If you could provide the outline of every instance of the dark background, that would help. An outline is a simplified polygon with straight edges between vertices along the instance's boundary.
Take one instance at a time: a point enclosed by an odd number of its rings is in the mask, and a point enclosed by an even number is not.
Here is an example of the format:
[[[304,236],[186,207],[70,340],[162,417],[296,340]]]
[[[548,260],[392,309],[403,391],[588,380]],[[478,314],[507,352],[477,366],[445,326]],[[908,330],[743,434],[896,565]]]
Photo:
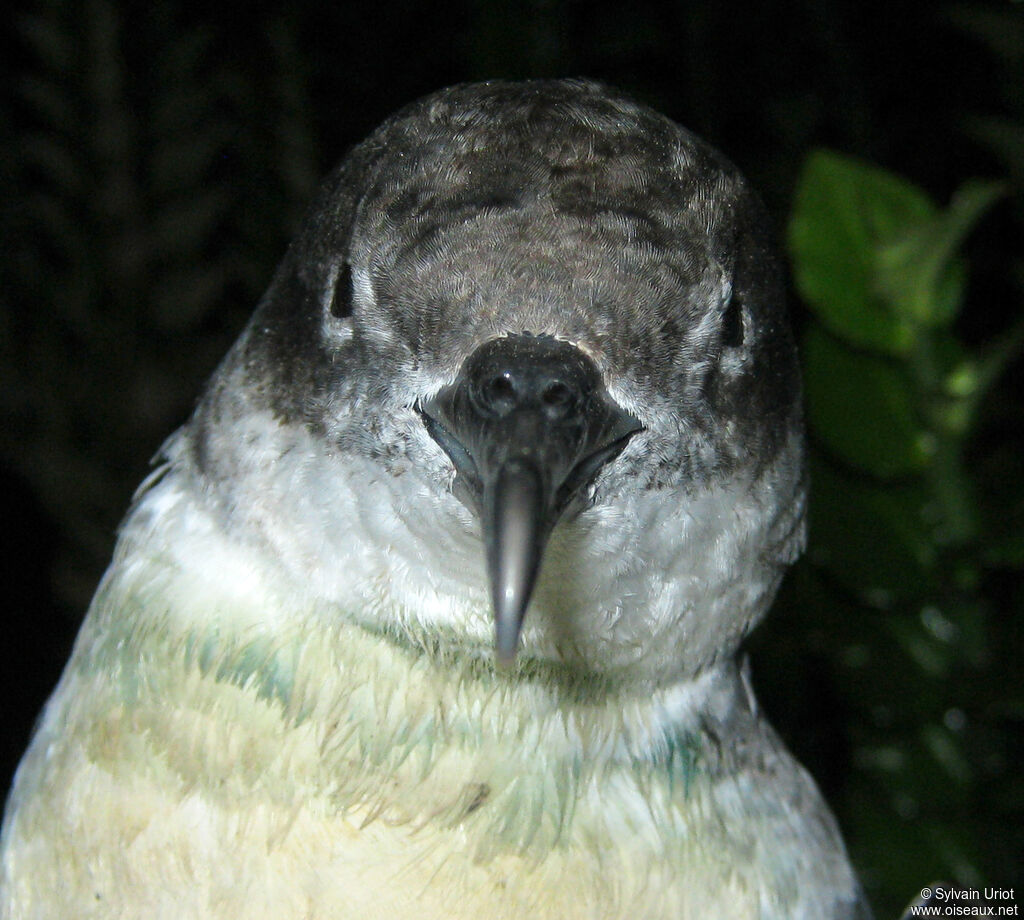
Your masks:
[[[910,179],[942,205],[965,179],[1001,178],[1008,191],[965,244],[971,282],[956,333],[965,349],[996,343],[1021,314],[1024,153],[1024,4],[1001,0],[958,3],[832,0],[774,3],[458,0],[443,4],[414,0],[325,5],[293,1],[268,11],[252,4],[55,0],[19,5],[1,39],[0,174],[0,486],[3,582],[11,591],[0,635],[0,786],[6,785],[110,554],[118,521],[162,439],[187,418],[202,383],[242,326],[266,284],[321,175],[392,110],[447,83],[496,77],[589,76],[623,87],[723,149],[761,190],[783,237],[799,172],[810,149],[823,146],[856,155]],[[811,552],[788,580],[779,604],[752,644],[755,681],[770,717],[832,801],[880,918],[892,916],[925,884],[941,878],[966,884],[1021,885],[1022,837],[1021,552],[994,550],[997,533],[1022,532],[1020,361],[991,390],[969,451],[986,517],[974,548],[970,642],[952,638],[941,668],[909,653],[895,640],[935,626],[920,609],[886,609],[828,575]],[[864,567],[885,548],[860,547]],[[802,328],[809,318],[794,294],[794,315]],[[819,497],[825,509],[843,496]]]

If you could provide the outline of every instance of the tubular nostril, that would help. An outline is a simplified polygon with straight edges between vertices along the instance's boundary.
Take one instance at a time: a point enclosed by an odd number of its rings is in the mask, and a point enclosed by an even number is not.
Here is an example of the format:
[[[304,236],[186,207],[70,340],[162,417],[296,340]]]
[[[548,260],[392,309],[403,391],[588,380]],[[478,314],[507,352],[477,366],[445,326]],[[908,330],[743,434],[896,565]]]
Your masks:
[[[481,405],[485,410],[501,415],[505,414],[516,407],[518,393],[509,373],[505,372],[497,374],[483,383],[478,392],[478,398]]]
[[[555,418],[564,416],[575,407],[575,395],[573,389],[564,382],[556,380],[545,387],[541,394],[541,403],[549,416]]]
[[[466,359],[463,373],[466,389],[462,391],[477,414],[484,418],[502,419],[516,412],[536,413],[548,423],[563,425],[584,410],[590,393],[597,392],[601,384],[597,370],[577,347],[548,336],[534,336],[524,333],[510,335],[484,343]]]

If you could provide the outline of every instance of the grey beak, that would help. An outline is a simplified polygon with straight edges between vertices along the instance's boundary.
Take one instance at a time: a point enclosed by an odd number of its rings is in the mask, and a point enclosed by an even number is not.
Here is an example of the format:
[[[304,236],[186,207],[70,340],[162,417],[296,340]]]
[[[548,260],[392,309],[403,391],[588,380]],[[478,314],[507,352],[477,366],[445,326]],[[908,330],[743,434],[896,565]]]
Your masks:
[[[544,547],[553,522],[541,474],[528,460],[516,459],[508,462],[500,469],[484,496],[484,527],[487,562],[495,621],[495,650],[498,663],[507,666],[514,661],[525,613],[538,575]]]
[[[620,453],[641,424],[609,399],[594,363],[576,347],[551,337],[522,334],[486,342],[466,359],[455,382],[419,408],[428,431],[449,456],[457,471],[456,485],[459,495],[481,518],[495,621],[495,652],[500,666],[514,662],[525,614],[540,572],[544,551],[551,531],[567,509],[582,502],[584,492],[602,467]]]

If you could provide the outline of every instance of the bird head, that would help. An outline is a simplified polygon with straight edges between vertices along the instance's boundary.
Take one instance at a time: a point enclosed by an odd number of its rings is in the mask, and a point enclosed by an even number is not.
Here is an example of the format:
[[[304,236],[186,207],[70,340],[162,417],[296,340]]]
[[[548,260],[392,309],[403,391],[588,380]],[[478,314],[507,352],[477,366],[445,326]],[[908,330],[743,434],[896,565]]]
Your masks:
[[[784,570],[802,548],[805,492],[799,377],[768,220],[756,196],[731,163],[680,126],[606,87],[580,81],[470,84],[445,90],[400,111],[353,151],[329,178],[247,330],[212,382],[189,429],[192,458],[223,508],[279,547],[301,580],[342,601],[362,564],[382,585],[372,616],[454,632],[481,646],[480,607],[490,606],[488,643],[506,665],[519,656],[567,662],[595,671],[635,671],[649,677],[696,673],[735,647],[768,606]],[[357,480],[371,519],[359,535],[350,518],[309,510],[311,490],[326,507]],[[348,566],[349,579],[324,574]]]

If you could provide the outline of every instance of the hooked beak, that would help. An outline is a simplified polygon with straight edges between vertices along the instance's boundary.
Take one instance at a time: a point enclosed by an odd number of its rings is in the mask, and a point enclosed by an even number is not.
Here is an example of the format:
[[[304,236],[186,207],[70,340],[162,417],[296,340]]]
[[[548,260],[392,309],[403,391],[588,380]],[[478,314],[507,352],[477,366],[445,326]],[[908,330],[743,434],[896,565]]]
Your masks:
[[[551,337],[522,334],[488,341],[467,358],[456,380],[419,408],[425,427],[456,466],[456,491],[481,519],[495,622],[495,653],[500,666],[510,665],[516,657],[523,620],[538,577],[546,543],[553,528],[568,508],[582,504],[583,493],[603,466],[618,455],[641,426],[636,418],[616,405],[607,394],[595,364],[576,347]]]

